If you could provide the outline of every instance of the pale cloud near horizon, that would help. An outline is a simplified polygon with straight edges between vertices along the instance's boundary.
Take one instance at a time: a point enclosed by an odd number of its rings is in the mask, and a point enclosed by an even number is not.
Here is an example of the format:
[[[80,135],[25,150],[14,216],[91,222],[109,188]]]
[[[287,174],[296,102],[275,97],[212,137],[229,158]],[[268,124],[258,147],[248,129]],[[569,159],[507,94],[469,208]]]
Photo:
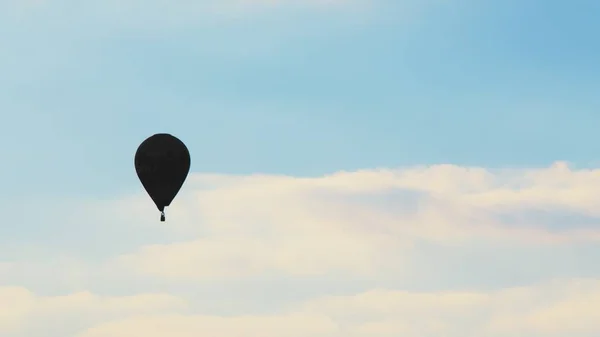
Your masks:
[[[16,247],[9,260],[0,263],[0,336],[29,337],[122,337],[131,335],[188,337],[203,334],[226,337],[264,336],[349,337],[393,336],[590,337],[600,333],[597,305],[600,301],[600,242],[600,170],[577,170],[560,161],[547,168],[517,169],[490,169],[449,165],[342,172],[317,178],[263,175],[236,176],[193,173],[175,202],[167,211],[167,223],[158,223],[158,214],[144,192],[105,200],[82,200],[53,210],[65,216],[61,229],[65,236],[35,243],[39,251]]]
[[[331,337],[355,336],[359,337],[382,336],[466,336],[591,336],[600,330],[599,315],[596,309],[600,296],[600,282],[596,280],[575,279],[568,281],[556,281],[524,287],[514,287],[492,292],[460,291],[436,292],[412,292],[382,289],[375,289],[350,296],[327,296],[290,306],[277,313],[266,315],[217,316],[208,314],[192,314],[186,312],[186,301],[167,295],[140,295],[118,298],[104,298],[88,293],[81,293],[58,297],[36,297],[23,288],[1,288],[0,294],[5,304],[0,313],[0,328],[14,336],[37,336],[122,337],[133,335],[191,337],[200,334],[228,337],[326,336]],[[81,327],[75,335],[72,326]],[[56,335],[48,335],[48,331],[55,331]]]

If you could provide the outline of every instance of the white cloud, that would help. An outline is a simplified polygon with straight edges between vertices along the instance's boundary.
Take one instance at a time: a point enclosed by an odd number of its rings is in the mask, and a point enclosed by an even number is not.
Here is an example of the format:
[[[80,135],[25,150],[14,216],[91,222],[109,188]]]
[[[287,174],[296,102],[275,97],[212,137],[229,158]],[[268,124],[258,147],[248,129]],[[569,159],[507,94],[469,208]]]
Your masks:
[[[24,289],[3,289],[13,295],[12,306],[21,309],[13,312],[38,312],[37,316],[22,314],[22,326],[36,324],[39,331],[58,326],[81,326],[82,310],[93,313],[95,321],[68,336],[87,337],[123,337],[132,335],[185,337],[207,334],[226,337],[281,336],[350,337],[396,336],[400,333],[407,337],[440,336],[486,336],[499,337],[528,336],[532,337],[589,336],[600,331],[600,315],[595,308],[600,298],[600,280],[573,279],[487,292],[459,291],[437,292],[416,292],[376,289],[354,295],[317,298],[304,303],[294,304],[276,314],[262,315],[217,316],[204,314],[187,314],[178,312],[182,301],[169,297],[152,295],[104,300],[90,294],[76,294],[60,298],[38,299]],[[13,336],[43,336],[39,334],[23,335],[12,329]],[[5,324],[0,332],[7,332]]]
[[[367,336],[371,333],[381,332],[381,336],[392,336],[397,331],[403,331],[406,336],[437,336],[441,335],[458,336],[579,336],[600,331],[600,314],[590,307],[597,305],[600,294],[600,280],[572,280],[551,282],[528,287],[510,288],[492,292],[451,292],[421,293],[402,291],[375,290],[354,296],[344,297],[336,297],[315,300],[303,309],[309,312],[323,314],[347,325],[349,330],[360,332],[358,336]]]
[[[30,310],[33,301],[29,292],[25,289],[14,287],[9,288],[0,288],[0,332],[10,332],[16,330],[22,323],[26,314]]]
[[[57,331],[57,337],[117,337],[133,335],[188,337],[207,332],[219,336],[318,336],[337,337],[390,336],[591,337],[600,333],[599,318],[594,308],[600,301],[599,194],[600,170],[575,170],[560,162],[549,168],[498,170],[443,165],[439,166],[342,172],[317,178],[260,175],[238,176],[193,173],[167,214],[167,222],[161,223],[150,199],[142,192],[105,201],[80,201],[80,205],[51,206],[61,216],[61,236],[51,236],[36,244],[38,249],[14,249],[0,269],[0,284],[14,285],[0,290],[0,333],[17,337],[53,337],[47,331]],[[90,293],[114,294],[107,298]],[[78,259],[65,257],[69,252]]]
[[[0,275],[1,275],[8,272],[12,267],[12,263],[6,262],[0,262]]]
[[[278,337],[282,336],[297,337],[311,336],[318,337],[329,337],[337,336],[337,325],[326,317],[306,315],[285,315],[268,317],[255,317],[251,316],[226,318],[222,317],[198,316],[175,316],[153,317],[142,317],[110,323],[93,328],[76,337],[125,337],[133,334],[151,337],[161,337],[167,335],[175,337],[193,337],[208,334],[223,337],[240,337],[247,336]]]
[[[117,297],[102,297],[86,292],[74,293],[63,296],[37,296],[25,288],[19,287],[0,287],[0,335],[23,336],[47,336],[50,330],[57,336],[67,336],[86,326],[92,326],[103,322],[141,314],[159,314],[163,312],[172,312],[185,309],[187,303],[183,300],[167,294],[146,294]]]
[[[574,243],[598,242],[600,235],[600,218],[596,207],[600,200],[596,192],[600,184],[600,175],[596,172],[571,171],[560,163],[549,169],[492,173],[483,169],[448,166],[400,170],[387,170],[341,173],[321,178],[270,177],[266,176],[232,177],[209,175],[192,175],[185,191],[169,211],[167,226],[194,235],[194,239],[169,244],[149,245],[119,258],[119,263],[142,272],[171,278],[196,279],[219,277],[241,277],[274,270],[295,275],[322,275],[331,271],[367,275],[401,271],[404,264],[415,255],[414,246],[415,242],[429,242],[444,245],[467,245],[485,242],[506,247],[528,245],[564,247]],[[155,213],[146,195],[135,201],[140,218]],[[132,208],[124,207],[123,211],[130,212]]]

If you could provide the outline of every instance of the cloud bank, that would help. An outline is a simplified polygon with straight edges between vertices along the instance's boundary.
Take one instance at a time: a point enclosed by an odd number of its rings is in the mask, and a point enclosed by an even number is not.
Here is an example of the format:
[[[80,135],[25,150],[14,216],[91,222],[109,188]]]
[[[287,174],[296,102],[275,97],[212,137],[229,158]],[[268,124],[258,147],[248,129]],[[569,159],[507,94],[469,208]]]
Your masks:
[[[141,192],[108,200],[81,200],[52,208],[63,215],[61,224],[55,224],[63,234],[11,245],[9,258],[0,265],[0,335],[20,337],[123,337],[132,335],[185,337],[201,335],[243,337],[317,336],[346,337],[397,336],[586,337],[600,334],[600,316],[595,309],[600,301],[600,210],[600,170],[573,169],[561,161],[547,168],[517,169],[490,169],[449,165],[342,172],[316,178],[260,175],[237,176],[193,173],[167,214],[167,223],[160,223],[148,197]],[[47,211],[41,206],[31,202],[32,213]],[[22,221],[35,221],[23,214]]]

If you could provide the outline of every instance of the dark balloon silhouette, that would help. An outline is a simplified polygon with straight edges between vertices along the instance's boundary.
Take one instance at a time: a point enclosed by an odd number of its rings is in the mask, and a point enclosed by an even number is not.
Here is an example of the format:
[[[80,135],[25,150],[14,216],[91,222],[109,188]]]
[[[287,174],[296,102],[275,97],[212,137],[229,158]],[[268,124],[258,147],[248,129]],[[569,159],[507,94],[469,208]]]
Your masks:
[[[142,142],[138,148],[135,155],[135,166],[136,172],[144,188],[154,202],[161,214],[161,221],[165,221],[164,207],[169,206],[181,188],[186,179],[189,172],[191,161],[189,152],[185,144],[177,138],[169,134],[162,133],[153,135]]]

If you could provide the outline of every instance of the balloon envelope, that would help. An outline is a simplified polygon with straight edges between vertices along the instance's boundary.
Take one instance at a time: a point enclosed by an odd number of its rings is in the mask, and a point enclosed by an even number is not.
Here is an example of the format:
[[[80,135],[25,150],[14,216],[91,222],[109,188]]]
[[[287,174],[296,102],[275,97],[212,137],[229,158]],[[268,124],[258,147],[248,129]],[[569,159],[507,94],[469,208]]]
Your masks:
[[[186,179],[189,172],[191,161],[189,151],[183,142],[177,138],[169,134],[162,133],[153,135],[142,142],[138,148],[135,155],[135,166],[136,172],[144,188],[154,202],[156,206],[161,213],[161,221],[164,221],[164,207],[169,206],[181,188]]]

